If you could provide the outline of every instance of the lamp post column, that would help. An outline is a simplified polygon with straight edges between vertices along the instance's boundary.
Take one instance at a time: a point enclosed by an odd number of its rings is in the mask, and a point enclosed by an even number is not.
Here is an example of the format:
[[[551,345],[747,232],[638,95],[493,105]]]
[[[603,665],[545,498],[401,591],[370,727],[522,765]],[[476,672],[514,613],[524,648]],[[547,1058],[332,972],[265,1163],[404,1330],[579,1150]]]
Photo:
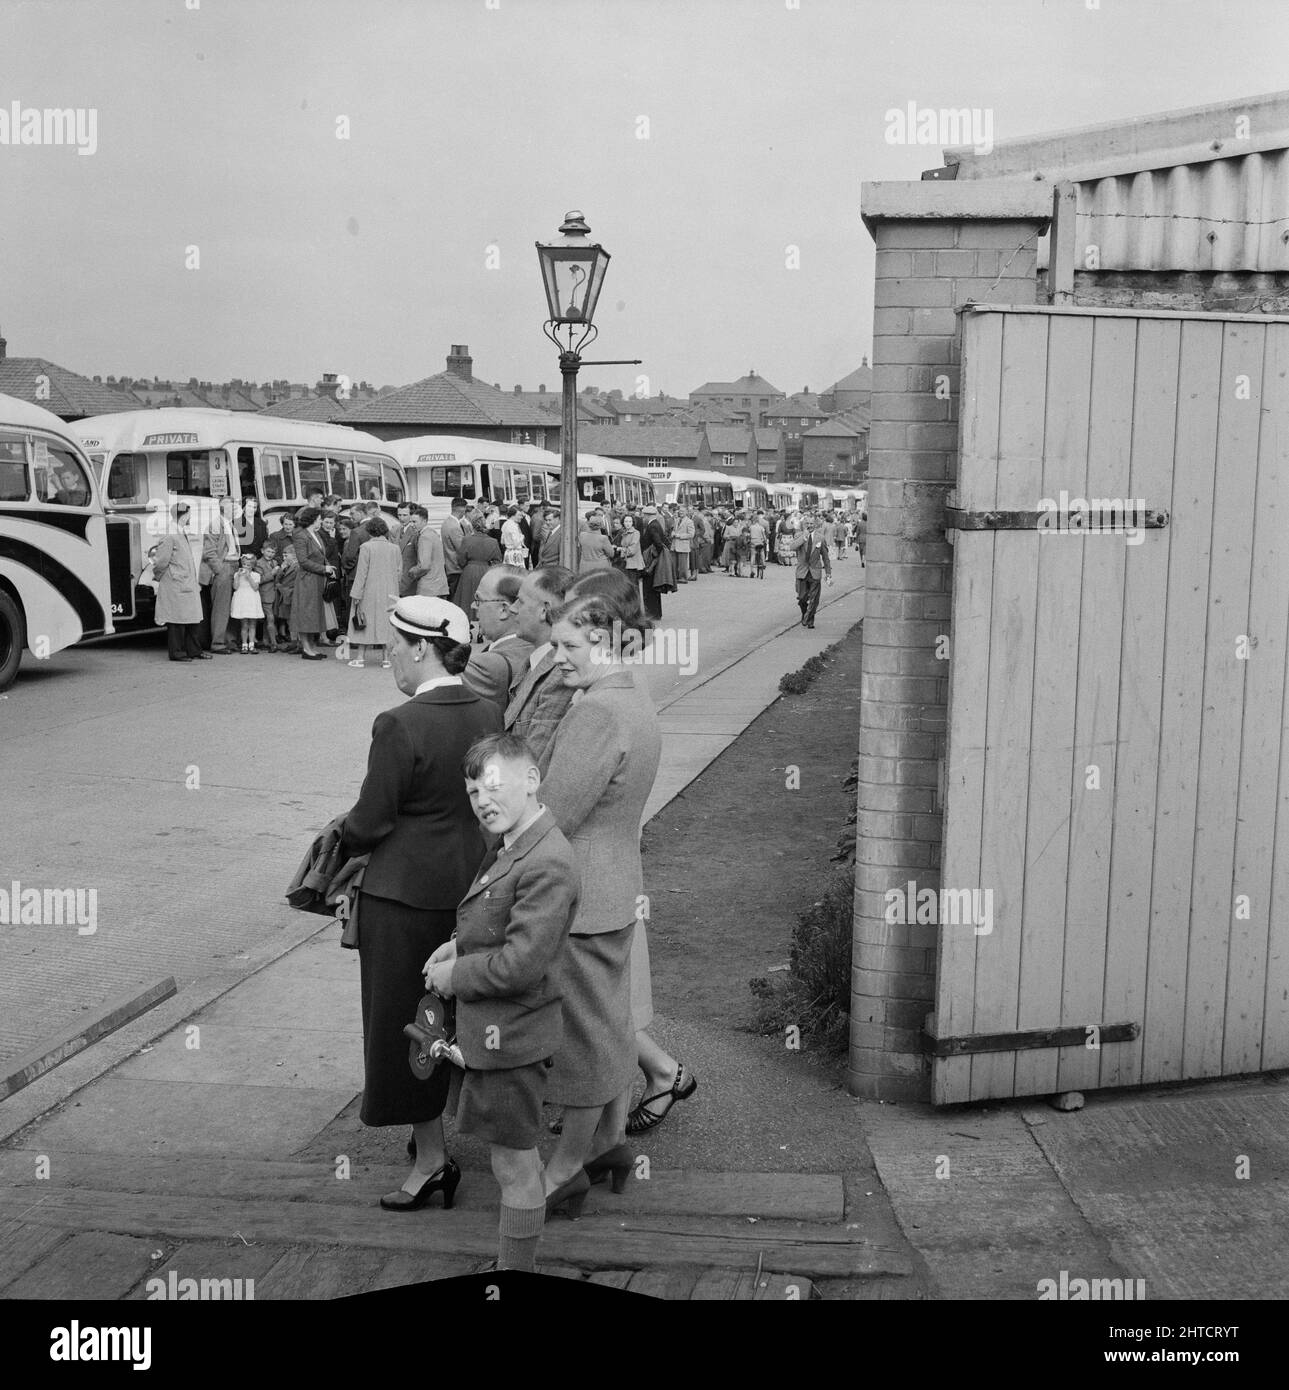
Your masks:
[[[577,352],[565,351],[560,354],[560,369],[562,376],[562,392],[560,542],[560,565],[577,574],[580,562],[578,531],[577,462],[577,375],[582,360]]]

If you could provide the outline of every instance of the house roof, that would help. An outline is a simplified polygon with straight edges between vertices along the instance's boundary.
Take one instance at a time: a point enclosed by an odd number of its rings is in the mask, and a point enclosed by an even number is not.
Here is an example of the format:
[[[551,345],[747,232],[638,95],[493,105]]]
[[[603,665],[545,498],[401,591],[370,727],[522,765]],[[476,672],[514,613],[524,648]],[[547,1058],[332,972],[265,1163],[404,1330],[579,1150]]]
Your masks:
[[[855,428],[838,417],[827,421],[804,432],[804,437],[838,437],[857,438],[861,436],[861,431]]]
[[[690,395],[767,395],[781,397],[785,394],[751,369],[746,375],[732,382],[723,382],[709,381],[692,391]]]
[[[872,393],[873,373],[871,366],[860,366],[847,375],[835,382],[830,389],[830,393],[841,391],[849,392],[862,391]]]
[[[780,447],[782,440],[782,432],[779,428],[759,427],[754,430],[755,441],[758,449],[776,450]]]
[[[517,426],[558,427],[559,421],[549,413],[483,382],[466,379],[451,371],[445,371],[414,383],[400,387],[351,409],[345,413],[345,423],[361,427],[371,424],[414,424],[446,429],[451,426],[491,427]]]
[[[746,452],[753,444],[752,434],[745,426],[709,425],[705,428],[712,453],[735,453]]]
[[[0,392],[42,407],[65,420],[138,409],[140,402],[128,392],[101,384],[46,359],[35,357],[7,357],[0,360]]]
[[[281,418],[308,420],[329,423],[349,413],[346,403],[321,395],[287,398],[261,409],[260,413]]]
[[[695,458],[699,456],[704,435],[701,429],[680,426],[674,427],[645,425],[607,426],[588,425],[578,429],[578,449],[611,457],[630,459],[642,457],[673,458]]]

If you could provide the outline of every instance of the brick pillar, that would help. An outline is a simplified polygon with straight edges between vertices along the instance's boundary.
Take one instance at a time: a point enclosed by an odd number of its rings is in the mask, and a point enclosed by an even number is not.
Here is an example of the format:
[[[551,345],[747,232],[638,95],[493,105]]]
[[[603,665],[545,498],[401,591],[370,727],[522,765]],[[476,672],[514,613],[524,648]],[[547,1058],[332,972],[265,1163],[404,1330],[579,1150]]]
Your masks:
[[[972,182],[867,183],[862,188],[862,217],[876,241],[873,383],[868,492],[867,600],[863,636],[849,1090],[872,1099],[928,1099],[929,1083],[922,1034],[926,1014],[933,1010],[937,926],[887,923],[886,890],[940,886],[941,770],[945,749],[948,663],[936,657],[937,638],[949,630],[953,552],[944,535],[943,505],[958,473],[959,307],[968,302],[1035,303],[1037,239],[1050,214],[1051,190],[1044,182],[981,181]]]

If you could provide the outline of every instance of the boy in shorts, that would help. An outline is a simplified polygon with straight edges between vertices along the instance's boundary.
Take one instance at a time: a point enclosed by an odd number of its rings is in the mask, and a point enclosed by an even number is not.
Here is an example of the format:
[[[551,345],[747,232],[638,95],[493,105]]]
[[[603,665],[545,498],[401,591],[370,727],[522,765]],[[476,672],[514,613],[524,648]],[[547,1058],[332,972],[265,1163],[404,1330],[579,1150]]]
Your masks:
[[[485,858],[458,908],[455,936],[431,955],[424,970],[426,987],[456,998],[456,1038],[468,1070],[454,1070],[449,1101],[459,1133],[473,1133],[490,1144],[493,1171],[501,1188],[498,1268],[533,1272],[546,1209],[538,1145],[548,1062],[560,1045],[563,1019],[558,965],[576,909],[581,879],[574,854],[550,813],[538,800],[540,774],[528,743],[512,733],[500,733],[478,740],[468,751],[463,768],[472,809],[483,828],[500,840]]]

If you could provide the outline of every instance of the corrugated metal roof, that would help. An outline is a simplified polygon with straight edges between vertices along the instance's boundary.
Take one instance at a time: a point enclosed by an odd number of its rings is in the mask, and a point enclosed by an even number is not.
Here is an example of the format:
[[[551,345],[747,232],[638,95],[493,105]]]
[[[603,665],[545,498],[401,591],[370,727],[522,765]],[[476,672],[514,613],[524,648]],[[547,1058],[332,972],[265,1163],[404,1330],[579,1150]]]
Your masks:
[[[958,180],[1028,177],[1045,181],[1073,180],[1079,189],[1075,268],[1085,268],[1085,248],[1095,244],[1101,271],[1289,272],[1289,93],[1277,92],[1214,105],[1161,113],[1075,130],[997,143],[989,153],[978,155],[967,149],[945,149],[946,165],[956,165]],[[1039,241],[1039,266],[1047,265],[1047,237]]]
[[[1289,150],[1280,149],[1213,161],[1157,169],[1079,183],[1075,265],[1082,261],[1081,248],[1095,244],[1103,270],[1252,271],[1289,272]]]

